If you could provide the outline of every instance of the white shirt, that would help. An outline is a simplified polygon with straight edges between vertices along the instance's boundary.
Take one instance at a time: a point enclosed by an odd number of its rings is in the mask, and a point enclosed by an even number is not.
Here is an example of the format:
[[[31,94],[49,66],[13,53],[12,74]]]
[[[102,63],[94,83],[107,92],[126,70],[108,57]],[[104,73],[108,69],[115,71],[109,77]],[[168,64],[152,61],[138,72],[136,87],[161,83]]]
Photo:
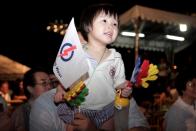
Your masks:
[[[89,94],[85,97],[85,102],[82,103],[81,108],[85,108],[93,110],[100,110],[105,106],[109,104],[114,101],[116,93],[115,91],[115,87],[116,87],[122,83],[125,82],[125,73],[124,64],[121,55],[114,49],[109,49],[111,52],[110,56],[108,56],[105,60],[100,63],[96,63],[98,64],[96,66],[95,60],[91,59],[93,58],[88,58],[89,70],[89,77],[85,82],[86,85],[89,90]]]
[[[52,90],[46,92],[39,96],[34,102],[31,109],[29,121],[30,131],[65,131],[65,127],[64,123],[59,117],[57,113],[57,107],[54,103],[54,96],[56,92],[56,89],[52,89]]]
[[[172,105],[167,113],[166,112],[165,119],[166,131],[196,131],[196,111],[193,106],[187,104],[179,97],[176,102]]]
[[[129,106],[126,107],[120,110],[115,110],[115,130],[118,131],[124,131],[128,129],[130,129],[136,127],[141,127],[150,128],[149,124],[146,118],[142,112],[140,110],[134,98],[132,98],[131,97]]]
[[[129,111],[128,120],[128,127],[129,129],[135,127],[143,127],[150,128],[149,124],[146,118],[142,112],[140,110],[134,98],[133,97],[130,101]]]

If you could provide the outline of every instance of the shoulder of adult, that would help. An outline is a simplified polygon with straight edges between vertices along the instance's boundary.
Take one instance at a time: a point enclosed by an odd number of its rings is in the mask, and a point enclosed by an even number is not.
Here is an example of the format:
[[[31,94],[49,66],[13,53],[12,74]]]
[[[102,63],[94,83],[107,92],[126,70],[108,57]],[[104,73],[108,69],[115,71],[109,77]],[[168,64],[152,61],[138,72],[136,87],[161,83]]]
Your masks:
[[[169,108],[167,112],[166,112],[164,117],[167,118],[169,115],[171,117],[172,115],[172,117],[177,115],[178,117],[180,115],[179,112],[183,111],[182,106],[181,108],[182,103],[181,105],[182,101],[181,103],[181,98],[178,98]]]
[[[45,106],[49,104],[49,103],[53,103],[54,101],[53,100],[54,94],[55,96],[56,89],[52,89],[50,90],[46,92],[45,92],[41,95],[33,102],[32,107],[32,108],[37,107],[41,108],[39,107],[41,106]]]
[[[149,124],[145,116],[144,115],[140,110],[138,105],[135,99],[132,97],[130,100],[129,110],[128,121],[128,125],[129,129],[136,127],[140,127],[144,128],[149,129]]]
[[[56,91],[56,89],[53,89],[49,91],[44,93],[36,99],[32,106],[30,116],[30,130],[35,131],[41,131],[45,130],[50,131],[63,131],[64,129],[64,124],[58,116],[57,111],[56,113],[56,108],[57,108],[54,103],[53,98]]]

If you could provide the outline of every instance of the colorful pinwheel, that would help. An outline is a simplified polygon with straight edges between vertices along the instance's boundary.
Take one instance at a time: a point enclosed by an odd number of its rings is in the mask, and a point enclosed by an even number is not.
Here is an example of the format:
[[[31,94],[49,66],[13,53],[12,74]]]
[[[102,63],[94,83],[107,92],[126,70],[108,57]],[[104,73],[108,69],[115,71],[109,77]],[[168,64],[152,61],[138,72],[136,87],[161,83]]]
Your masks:
[[[135,87],[141,86],[145,88],[146,88],[150,85],[146,82],[149,81],[153,81],[157,79],[158,77],[157,75],[159,71],[156,65],[151,64],[153,63],[150,64],[149,60],[144,60],[141,66],[140,67],[141,59],[142,58],[138,57],[133,71],[132,74],[130,81],[133,84],[131,85],[137,86]]]

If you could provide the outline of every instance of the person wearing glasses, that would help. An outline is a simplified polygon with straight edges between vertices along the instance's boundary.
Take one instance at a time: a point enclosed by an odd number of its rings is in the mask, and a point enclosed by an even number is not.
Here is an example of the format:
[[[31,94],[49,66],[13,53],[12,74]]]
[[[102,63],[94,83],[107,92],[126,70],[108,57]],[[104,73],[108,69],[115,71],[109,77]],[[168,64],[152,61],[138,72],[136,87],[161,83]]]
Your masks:
[[[164,130],[169,131],[196,131],[196,71],[195,69],[191,70],[190,69],[179,73],[176,80],[176,87],[178,92],[180,96],[171,107],[170,107],[168,112],[166,113],[165,118],[163,125],[164,126]]]
[[[52,85],[52,89],[55,88],[56,88],[61,84],[57,77],[56,77],[54,73],[49,73],[49,77]]]
[[[29,131],[29,118],[31,107],[31,106],[36,98],[40,96],[43,93],[51,89],[52,88],[48,73],[46,73],[43,69],[39,68],[40,69],[36,68],[37,69],[32,69],[28,71],[24,74],[23,83],[24,88],[24,92],[27,98],[27,102],[16,108],[11,117],[11,122],[10,131]]]

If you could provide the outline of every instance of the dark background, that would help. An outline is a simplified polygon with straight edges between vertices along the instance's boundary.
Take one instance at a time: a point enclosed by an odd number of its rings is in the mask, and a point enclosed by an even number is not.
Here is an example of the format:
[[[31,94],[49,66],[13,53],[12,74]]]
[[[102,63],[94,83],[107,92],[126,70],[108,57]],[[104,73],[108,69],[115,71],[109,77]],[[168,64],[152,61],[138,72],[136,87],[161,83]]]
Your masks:
[[[43,66],[49,70],[51,70],[55,58],[63,37],[58,34],[53,33],[46,30],[47,25],[51,22],[53,22],[56,20],[63,20],[65,24],[69,22],[73,16],[75,19],[76,25],[78,25],[79,17],[82,10],[87,6],[91,4],[102,2],[106,2],[113,3],[118,9],[120,14],[131,8],[133,5],[137,4],[154,8],[175,12],[185,14],[191,15],[192,13],[196,13],[196,8],[194,0],[181,0],[183,1],[175,0],[68,0],[42,1],[7,1],[1,3],[1,8],[0,12],[1,16],[1,26],[0,30],[1,34],[0,53],[9,57],[12,59],[17,61],[30,67]],[[186,59],[188,55],[194,56],[195,44],[194,42],[193,45],[184,51],[176,55],[176,62],[182,65],[182,58]],[[153,56],[163,55],[156,52],[154,53],[150,52],[150,54],[153,58]],[[118,49],[119,51],[124,52],[123,57],[127,55],[126,53],[127,49]],[[131,59],[133,58],[133,54],[129,54]],[[134,50],[129,50],[132,52]],[[128,63],[127,69],[129,65]]]

